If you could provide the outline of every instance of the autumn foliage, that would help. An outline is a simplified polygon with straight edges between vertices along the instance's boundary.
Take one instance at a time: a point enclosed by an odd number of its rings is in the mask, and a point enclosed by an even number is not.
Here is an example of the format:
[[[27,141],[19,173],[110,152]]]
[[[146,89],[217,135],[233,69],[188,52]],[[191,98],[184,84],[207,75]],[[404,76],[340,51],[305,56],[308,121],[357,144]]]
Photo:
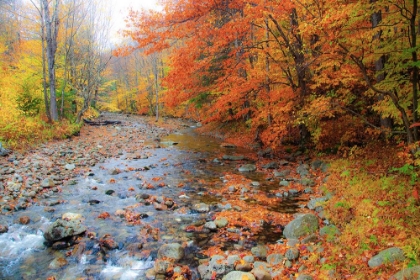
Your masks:
[[[169,114],[188,117],[206,122],[234,123],[238,131],[255,135],[255,139],[266,145],[278,147],[290,138],[300,137],[301,142],[311,142],[321,149],[329,149],[342,145],[352,145],[382,136],[405,135],[402,140],[410,142],[417,141],[417,127],[411,125],[417,122],[418,76],[416,36],[418,32],[417,1],[320,1],[316,0],[290,1],[243,0],[221,1],[162,1],[163,11],[131,11],[124,34],[134,42],[125,54],[138,53],[160,55],[160,106]]]

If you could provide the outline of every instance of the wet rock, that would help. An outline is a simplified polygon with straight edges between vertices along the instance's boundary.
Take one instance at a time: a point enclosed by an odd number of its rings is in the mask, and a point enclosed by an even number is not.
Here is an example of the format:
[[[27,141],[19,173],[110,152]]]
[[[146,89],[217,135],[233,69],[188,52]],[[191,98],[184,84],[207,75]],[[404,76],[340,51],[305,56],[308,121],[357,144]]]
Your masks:
[[[115,193],[115,191],[113,190],[108,190],[104,193],[107,195],[111,195]]]
[[[266,258],[267,256],[268,249],[267,246],[263,245],[259,245],[252,248],[251,247],[251,252],[255,257],[260,258]]]
[[[241,155],[224,155],[221,157],[225,160],[236,161],[245,160],[246,158],[245,156]]]
[[[223,228],[227,226],[228,224],[228,220],[224,217],[219,217],[214,220],[216,221],[214,221],[218,229],[219,228]]]
[[[284,229],[283,234],[287,239],[300,238],[300,237],[308,235],[315,232],[319,227],[319,224],[318,219],[315,215],[311,214],[303,214],[290,222]]]
[[[58,269],[63,267],[67,265],[68,263],[68,261],[63,257],[59,257],[55,259],[48,265],[49,269]]]
[[[403,250],[397,247],[391,247],[393,248],[389,248],[382,251],[378,254],[371,258],[368,262],[369,267],[373,268],[381,265],[384,264],[395,263],[393,262],[403,261],[405,258]]]
[[[0,225],[0,234],[2,234],[8,232],[8,226],[6,225]]]
[[[280,165],[276,162],[272,162],[268,163],[262,166],[264,169],[277,169],[279,166]]]
[[[247,272],[233,271],[231,272],[230,272],[221,279],[224,280],[241,280],[245,279],[250,280],[256,280],[255,276],[251,273]]]
[[[157,203],[159,202],[155,202],[154,201],[153,206],[156,209],[154,210],[160,211],[164,211],[168,209],[168,208],[165,204]]]
[[[79,221],[83,219],[81,218],[83,218],[81,214],[77,213],[66,212],[68,213],[64,213],[61,218],[62,218],[62,220],[70,221],[74,221],[78,220]]]
[[[208,205],[204,203],[200,203],[193,205],[192,210],[199,213],[206,213],[210,211],[210,209],[209,205]]]
[[[23,225],[25,225],[29,224],[30,220],[31,219],[27,216],[23,216],[19,218],[19,223]]]
[[[111,175],[117,175],[121,173],[121,170],[117,168],[114,168],[110,170],[109,173]]]
[[[169,244],[165,244],[160,247],[158,251],[158,257],[159,259],[166,258],[172,259],[175,262],[179,261],[184,255],[184,249],[180,244],[176,243],[173,243]]]
[[[300,253],[298,249],[296,248],[291,248],[286,251],[285,256],[288,260],[293,261],[299,258]]]
[[[165,274],[170,266],[172,265],[172,262],[168,260],[164,260],[158,259],[154,262],[154,270],[156,274]]]
[[[55,223],[50,224],[46,230],[43,235],[45,239],[49,242],[52,242],[60,240],[64,238],[73,236],[78,235],[86,231],[86,227],[75,221],[68,221],[59,219],[54,222]]]
[[[390,280],[396,280],[415,279],[420,279],[420,265],[412,267],[409,268],[406,268],[400,271],[391,277]]]
[[[257,168],[256,165],[252,164],[245,164],[241,166],[238,169],[239,172],[251,172],[256,171]]]
[[[57,241],[52,244],[51,248],[55,250],[60,250],[68,248],[68,247],[72,245],[69,242],[65,241]]]
[[[105,249],[105,251],[109,250],[113,250],[119,248],[119,244],[110,236],[106,236],[100,240],[100,245],[102,249]]]

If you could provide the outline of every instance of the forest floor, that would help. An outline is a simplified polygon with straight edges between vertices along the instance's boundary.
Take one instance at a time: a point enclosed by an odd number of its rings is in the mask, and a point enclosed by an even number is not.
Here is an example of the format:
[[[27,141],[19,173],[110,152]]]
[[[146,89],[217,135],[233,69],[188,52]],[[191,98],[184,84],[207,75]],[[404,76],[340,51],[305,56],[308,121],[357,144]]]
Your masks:
[[[245,157],[226,139],[220,145],[220,153],[216,159],[198,159],[202,163],[226,166],[226,171],[220,175],[224,180],[215,187],[209,184],[203,194],[212,211],[206,213],[207,219],[200,223],[195,223],[183,228],[186,232],[211,236],[204,249],[200,251],[198,271],[202,279],[220,279],[230,270],[251,271],[257,279],[296,279],[388,279],[398,272],[413,267],[419,270],[420,254],[420,210],[418,196],[415,190],[418,185],[417,171],[408,164],[401,147],[374,145],[349,148],[344,155],[327,155],[315,152],[298,152],[289,147],[283,151],[261,150],[248,150]],[[145,151],[137,148],[139,138],[155,141],[157,148],[162,137],[180,130],[191,124],[175,119],[163,119],[156,123],[153,118],[142,118],[149,128],[140,135],[120,133],[121,128],[116,124],[113,134],[104,126],[83,126],[79,137],[52,142],[29,151],[17,152],[1,159],[2,189],[0,205],[5,216],[37,203],[41,198],[69,187],[68,183],[75,177],[89,173],[90,168],[124,152],[130,154],[132,158],[140,158]],[[191,275],[185,265],[174,270],[173,266],[166,267],[165,277],[169,279],[188,279]],[[293,232],[290,228],[292,223],[299,220],[302,215],[316,220],[314,226],[308,222],[303,224],[303,232]],[[165,178],[153,178],[143,188],[158,190],[166,185]],[[396,257],[387,255],[381,259],[377,254],[389,248],[395,249]],[[169,210],[156,199],[152,202],[156,210]],[[62,162],[64,154],[68,160],[70,148],[75,165]],[[295,203],[292,213],[280,205],[291,201]],[[122,126],[141,117],[120,117],[123,121]],[[148,277],[160,278],[155,264],[154,270],[149,272]],[[187,197],[183,191],[184,184],[179,183],[179,197]],[[255,172],[259,174],[258,180],[248,178],[247,174]],[[127,192],[135,194],[136,190],[128,186]],[[103,212],[98,219],[105,219],[108,212]],[[6,226],[0,219],[0,230]],[[219,198],[214,204],[209,197]],[[175,211],[187,211],[182,206]],[[155,163],[166,162],[165,157]],[[213,130],[212,134],[224,137]],[[260,185],[270,185],[264,190]],[[228,155],[223,152],[227,149],[231,151]],[[227,166],[233,166],[234,170],[228,170]]]

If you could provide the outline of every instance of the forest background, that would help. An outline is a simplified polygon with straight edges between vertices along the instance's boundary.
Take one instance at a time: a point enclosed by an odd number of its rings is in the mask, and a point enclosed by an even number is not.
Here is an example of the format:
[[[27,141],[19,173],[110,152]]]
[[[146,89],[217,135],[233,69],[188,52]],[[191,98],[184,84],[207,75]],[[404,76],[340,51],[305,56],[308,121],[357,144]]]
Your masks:
[[[401,207],[396,217],[418,214],[418,129],[419,69],[420,63],[418,58],[420,23],[418,2],[414,0],[365,0],[361,1],[297,0],[230,0],[202,1],[184,0],[160,2],[162,9],[131,11],[124,31],[125,39],[117,44],[110,40],[109,34],[112,15],[106,1],[62,0],[1,0],[0,7],[0,141],[7,148],[22,149],[31,145],[76,134],[85,118],[94,117],[100,111],[110,111],[168,117],[182,117],[202,122],[206,131],[222,131],[229,140],[238,144],[254,143],[280,151],[295,148],[321,156],[338,155],[348,160],[342,167],[358,169],[364,163],[367,173],[374,166],[378,167],[373,177],[381,181],[386,175],[398,180],[398,192],[373,186],[372,194],[380,188],[385,192],[380,201],[391,201]],[[411,240],[407,250],[412,264],[419,263],[420,244],[406,236],[399,241]],[[378,163],[384,151],[388,154],[388,164]],[[401,226],[413,227],[419,222],[403,220]]]

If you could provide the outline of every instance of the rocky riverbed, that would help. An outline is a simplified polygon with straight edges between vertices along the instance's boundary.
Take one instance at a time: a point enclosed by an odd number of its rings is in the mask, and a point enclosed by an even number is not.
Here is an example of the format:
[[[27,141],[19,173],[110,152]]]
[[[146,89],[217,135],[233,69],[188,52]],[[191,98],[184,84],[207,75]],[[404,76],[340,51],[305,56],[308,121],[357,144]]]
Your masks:
[[[322,204],[333,195],[321,193],[321,187],[328,178],[328,164],[297,153],[275,156],[270,149],[256,151],[237,148],[233,145],[194,133],[196,124],[169,119],[160,127],[154,126],[148,118],[107,114],[101,120],[118,120],[122,123],[104,126],[84,126],[79,136],[46,144],[23,153],[13,152],[0,157],[1,208],[0,225],[0,279],[248,279],[311,279],[317,275],[313,264],[325,262],[322,242],[333,242],[340,232],[325,219]],[[394,262],[405,258],[399,247],[381,257],[376,255],[368,265],[378,266],[391,255]],[[329,276],[336,277],[332,268]]]

